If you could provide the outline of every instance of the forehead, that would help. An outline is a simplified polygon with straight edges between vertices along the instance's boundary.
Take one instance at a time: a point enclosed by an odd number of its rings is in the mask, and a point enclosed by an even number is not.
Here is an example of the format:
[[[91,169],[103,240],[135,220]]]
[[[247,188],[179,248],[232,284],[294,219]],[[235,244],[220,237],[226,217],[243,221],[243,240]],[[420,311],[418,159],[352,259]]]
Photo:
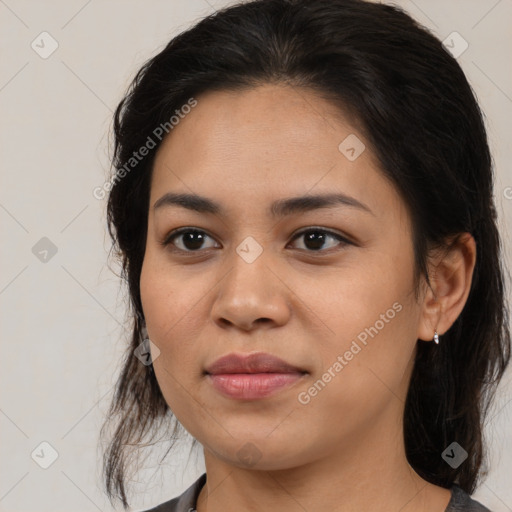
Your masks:
[[[313,161],[321,165],[329,159],[336,160],[341,156],[337,145],[349,135],[355,135],[355,129],[343,118],[335,107],[309,90],[281,85],[263,85],[258,87],[236,91],[218,91],[208,92],[197,97],[197,106],[176,125],[160,147],[159,154],[172,152],[173,159],[178,163],[183,159],[188,162],[206,160],[213,165],[217,159],[223,162],[234,161],[241,170],[246,159],[268,162],[286,161],[291,165]],[[304,161],[306,153],[309,157]]]
[[[254,204],[262,201],[311,193],[339,193],[358,198],[376,212],[399,206],[400,200],[394,188],[383,175],[376,158],[364,137],[332,104],[311,91],[282,85],[265,85],[259,87],[237,91],[215,91],[198,96],[196,106],[183,117],[161,144],[155,159],[151,190],[151,205],[167,192],[194,193],[218,198],[223,202],[248,206],[248,199]],[[347,153],[346,148],[355,150]]]

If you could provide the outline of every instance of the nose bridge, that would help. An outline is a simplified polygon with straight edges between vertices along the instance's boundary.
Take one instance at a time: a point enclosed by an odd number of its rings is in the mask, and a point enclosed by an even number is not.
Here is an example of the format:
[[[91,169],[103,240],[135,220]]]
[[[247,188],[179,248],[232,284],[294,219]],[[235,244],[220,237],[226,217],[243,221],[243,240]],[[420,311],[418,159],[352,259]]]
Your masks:
[[[288,306],[284,291],[279,288],[278,280],[270,269],[272,265],[270,251],[265,249],[255,238],[248,236],[237,246],[229,259],[230,270],[221,282],[213,309],[214,320],[238,325],[246,329],[255,322],[262,319],[269,320],[279,323],[285,321],[288,315]]]
[[[273,275],[267,267],[269,263],[269,250],[263,248],[263,245],[258,242],[252,236],[248,236],[236,247],[230,259],[231,270],[226,277],[224,284],[224,292],[236,295],[235,301],[243,301],[249,303],[253,301],[261,301],[264,297],[269,298],[273,291],[268,288],[273,288],[272,283],[269,282],[269,274]]]

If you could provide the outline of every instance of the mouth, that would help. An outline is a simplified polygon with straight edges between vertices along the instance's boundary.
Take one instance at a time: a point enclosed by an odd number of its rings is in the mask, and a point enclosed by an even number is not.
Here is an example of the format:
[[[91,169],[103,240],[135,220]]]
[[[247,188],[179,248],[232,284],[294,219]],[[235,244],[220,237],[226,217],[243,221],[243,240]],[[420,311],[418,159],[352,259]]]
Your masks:
[[[303,378],[308,372],[281,359],[266,353],[255,353],[247,355],[241,355],[232,353],[219,359],[205,369],[205,375],[216,391],[229,398],[243,400],[256,400],[270,396],[291,386]]]

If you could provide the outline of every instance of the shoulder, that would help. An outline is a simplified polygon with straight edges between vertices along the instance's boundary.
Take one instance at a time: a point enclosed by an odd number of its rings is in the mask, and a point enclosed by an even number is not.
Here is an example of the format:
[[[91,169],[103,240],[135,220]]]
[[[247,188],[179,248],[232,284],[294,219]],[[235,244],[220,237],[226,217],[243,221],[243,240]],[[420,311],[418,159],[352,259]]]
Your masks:
[[[463,489],[456,485],[453,485],[451,489],[452,495],[451,499],[445,511],[446,512],[492,512],[480,503],[472,499]]]
[[[148,510],[142,512],[190,512],[195,511],[196,504],[199,493],[206,482],[206,473],[203,473],[196,481],[179,496]]]

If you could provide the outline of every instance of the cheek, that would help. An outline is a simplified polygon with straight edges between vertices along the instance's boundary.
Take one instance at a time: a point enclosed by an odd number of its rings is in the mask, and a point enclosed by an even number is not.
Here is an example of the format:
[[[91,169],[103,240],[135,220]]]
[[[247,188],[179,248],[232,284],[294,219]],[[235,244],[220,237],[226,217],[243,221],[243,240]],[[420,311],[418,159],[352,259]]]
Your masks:
[[[160,355],[155,362],[155,370],[160,366],[177,377],[184,373],[196,376],[199,372],[197,340],[202,339],[201,333],[205,327],[205,308],[208,304],[208,297],[215,283],[208,280],[208,273],[172,265],[153,251],[149,250],[146,255],[141,272],[140,285],[141,300],[149,338],[160,348]]]
[[[332,340],[342,348],[344,343],[355,338],[376,324],[379,333],[390,333],[392,324],[394,330],[401,321],[400,317],[404,316],[405,300],[409,305],[409,298],[411,283],[408,277],[407,267],[411,264],[405,258],[400,262],[390,254],[376,251],[362,256],[356,255],[352,261],[346,260],[343,266],[315,279],[306,280],[301,276],[297,277],[294,289],[303,300],[329,328]],[[364,340],[364,334],[360,337]]]
[[[166,275],[152,257],[151,253],[146,253],[141,272],[140,283],[140,290],[142,306],[149,336],[156,343],[160,346],[157,340],[161,339],[161,333],[166,327],[166,322],[162,321],[166,318],[166,312],[170,312],[171,308],[168,306],[172,300],[172,290],[167,281]]]
[[[157,341],[163,342],[166,338],[164,333],[171,334],[173,330],[180,328],[180,323],[187,320],[187,314],[198,300],[197,295],[199,289],[187,283],[178,267],[171,267],[153,250],[149,249],[146,253],[141,271],[140,284],[141,301],[149,334]]]
[[[420,311],[412,290],[412,255],[405,251],[396,254],[384,250],[365,253],[365,258],[339,271],[337,276],[318,283],[322,292],[315,295],[307,294],[312,300],[310,307],[322,306],[317,310],[331,330],[331,336],[315,348],[322,352],[323,371],[336,374],[334,379],[323,373],[331,391],[325,394],[325,400],[334,400],[330,405],[345,403],[354,409],[375,406],[405,386],[404,376],[413,357]]]
[[[366,294],[362,293],[345,302],[346,309],[337,310],[337,321],[330,324],[336,333],[329,342],[316,348],[322,351],[322,369],[309,383],[297,391],[302,393],[298,398],[300,419],[303,424],[314,425],[337,425],[337,429],[322,429],[326,450],[345,436],[350,437],[351,433],[359,432],[363,426],[374,425],[386,410],[398,410],[405,401],[415,344],[413,324],[410,320],[415,314],[414,305],[406,301],[406,296],[392,293],[372,296],[368,303]]]
[[[157,381],[166,402],[182,423],[187,427],[187,412],[190,408],[190,392],[194,393],[193,388],[194,378],[198,371],[197,357],[194,353],[193,346],[194,328],[190,319],[197,315],[198,299],[194,293],[187,293],[188,288],[180,278],[176,277],[176,272],[164,264],[149,250],[146,254],[141,272],[140,283],[141,300],[149,338],[160,350],[159,356],[154,360],[153,365]],[[194,415],[200,415],[202,411],[195,411]],[[190,287],[192,292],[198,288]]]

